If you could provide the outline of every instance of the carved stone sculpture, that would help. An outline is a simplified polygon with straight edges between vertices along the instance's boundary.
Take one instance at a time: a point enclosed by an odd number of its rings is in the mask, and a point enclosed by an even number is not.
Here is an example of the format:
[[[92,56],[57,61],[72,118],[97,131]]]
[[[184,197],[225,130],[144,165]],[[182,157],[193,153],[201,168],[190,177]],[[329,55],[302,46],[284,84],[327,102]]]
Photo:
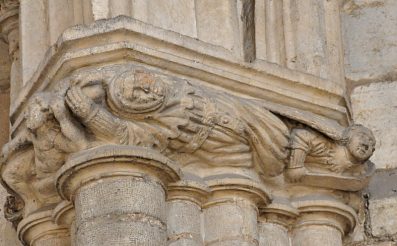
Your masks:
[[[162,78],[158,75],[137,70],[123,72],[112,79],[106,91],[107,99],[106,105],[95,103],[96,98],[91,98],[84,92],[88,86],[75,85],[67,91],[66,102],[75,115],[80,118],[85,126],[90,129],[100,140],[122,144],[152,147],[162,152],[168,156],[183,155],[178,161],[184,166],[196,163],[210,167],[224,166],[246,168],[256,168],[262,176],[277,176],[284,170],[284,162],[288,156],[288,139],[289,131],[286,125],[275,115],[254,100],[246,99],[214,91],[204,87],[195,86],[184,80]]]
[[[51,215],[55,206],[63,199],[74,203],[76,218],[84,218],[81,208],[88,209],[88,205],[80,196],[86,191],[100,202],[100,188],[105,182],[108,192],[114,192],[112,199],[121,199],[119,193],[111,188],[113,184],[128,179],[132,186],[131,192],[136,191],[136,172],[163,179],[165,166],[156,164],[160,169],[152,170],[144,165],[140,166],[140,155],[126,162],[127,155],[138,149],[147,154],[149,159],[155,155],[167,157],[174,163],[178,174],[171,181],[183,180],[191,173],[211,188],[198,206],[207,211],[206,227],[212,224],[211,219],[215,217],[208,211],[218,211],[237,206],[247,212],[241,216],[249,218],[252,228],[249,241],[256,242],[257,206],[265,207],[272,201],[265,184],[270,183],[273,177],[281,181],[283,187],[297,188],[305,186],[335,190],[354,191],[362,189],[371,173],[369,158],[374,150],[375,140],[370,130],[360,125],[353,125],[347,128],[321,117],[308,112],[266,101],[246,98],[212,89],[203,85],[146,69],[122,65],[98,74],[90,73],[65,78],[60,86],[52,92],[44,92],[35,94],[26,110],[23,129],[3,150],[4,163],[1,168],[3,181],[15,199],[10,199],[6,210],[8,218],[18,226],[18,234],[22,241],[31,242],[30,231],[35,231],[36,220],[43,217],[54,229],[50,234],[61,228],[68,238],[67,226],[71,226],[78,236],[77,242],[85,245],[92,240],[91,236],[87,238],[80,232],[87,224],[79,219],[63,225],[55,224]],[[206,235],[207,241],[223,240],[227,232]],[[240,232],[245,225],[237,224],[233,236],[242,242],[247,235],[242,236]],[[165,229],[163,225],[156,240],[165,241]],[[102,241],[102,233],[90,229],[97,241]],[[134,204],[135,198],[128,200],[128,209]],[[211,184],[220,184],[225,190],[220,197],[220,186]],[[252,193],[254,185],[260,185],[260,189]],[[91,194],[92,188],[97,185],[99,190]],[[166,181],[161,189],[166,195]],[[267,197],[257,201],[258,195]],[[101,229],[106,230],[106,219]],[[39,209],[47,209],[42,215]],[[165,195],[160,202],[165,203]]]
[[[333,141],[327,138],[323,135],[308,128],[293,129],[291,133],[291,154],[290,161],[287,168],[286,175],[290,181],[296,182],[302,178],[306,171],[305,163],[313,168],[317,168],[327,169],[333,173],[342,174],[349,170],[359,172],[361,171],[351,169],[362,169],[364,164],[372,155],[375,149],[375,139],[371,131],[366,127],[359,125],[353,125],[345,129],[342,140],[338,141]]]
[[[2,168],[2,178],[8,187],[19,195],[25,203],[25,213],[31,212],[38,208],[47,204],[55,203],[59,201],[59,197],[55,189],[55,173],[64,163],[67,154],[87,147],[87,142],[84,133],[77,122],[71,117],[65,106],[62,98],[50,93],[39,93],[33,97],[26,112],[25,118],[26,122],[26,130],[22,132],[3,148],[3,160],[9,160]],[[24,153],[18,153],[16,160],[14,162],[13,154],[22,149]]]

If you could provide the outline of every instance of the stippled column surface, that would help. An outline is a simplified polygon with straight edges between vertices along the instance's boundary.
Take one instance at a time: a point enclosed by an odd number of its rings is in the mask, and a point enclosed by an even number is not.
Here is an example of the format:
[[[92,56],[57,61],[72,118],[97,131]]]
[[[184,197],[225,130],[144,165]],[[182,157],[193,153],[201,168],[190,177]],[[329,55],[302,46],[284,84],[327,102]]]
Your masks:
[[[93,246],[102,245],[166,245],[167,238],[166,225],[166,194],[164,186],[170,181],[176,181],[179,176],[168,159],[151,150],[136,147],[120,146],[103,146],[98,148],[81,152],[72,158],[59,173],[58,180],[58,189],[64,198],[74,200],[76,217],[75,222],[75,245]]]
[[[207,188],[205,185],[191,181],[186,180],[171,184],[170,184],[168,188],[167,217],[168,246],[199,246],[203,245],[202,224],[201,216],[202,214],[202,206],[203,202],[206,198],[207,192]]]
[[[318,245],[327,246],[342,246],[342,234],[338,229],[331,226],[321,225],[316,225],[308,225],[304,227],[296,228],[293,233],[293,246],[320,246]]]
[[[129,177],[121,177],[107,178],[91,183],[80,188],[76,195],[75,201],[76,217],[76,226],[77,230],[76,245],[159,245],[163,245],[166,239],[165,208],[165,193],[161,185],[156,181],[144,176],[140,177],[127,176]]]
[[[259,223],[258,227],[259,233],[259,245],[262,246],[288,246],[290,245],[290,241],[287,228],[279,224],[266,222],[266,220],[260,220]]]
[[[208,202],[204,206],[204,215],[205,245],[212,246],[251,246],[258,245],[258,203],[267,203],[267,196],[262,187],[254,182],[242,179],[218,180],[209,181],[209,185],[211,190],[211,195]]]

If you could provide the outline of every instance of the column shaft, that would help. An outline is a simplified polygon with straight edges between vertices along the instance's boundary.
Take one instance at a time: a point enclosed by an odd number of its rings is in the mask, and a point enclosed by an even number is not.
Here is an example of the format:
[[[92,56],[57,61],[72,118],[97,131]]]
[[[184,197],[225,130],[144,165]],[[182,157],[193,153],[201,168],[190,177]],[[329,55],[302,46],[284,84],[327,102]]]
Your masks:
[[[242,199],[216,201],[207,204],[204,212],[205,236],[205,245],[210,246],[254,246],[258,245],[258,232],[257,227],[258,211],[256,207],[252,202]]]
[[[203,241],[201,233],[201,207],[197,204],[191,201],[185,200],[173,200],[168,202],[167,220],[168,242],[168,246],[199,246],[203,245]]]
[[[121,245],[136,245],[159,246],[167,244],[166,212],[166,193],[165,188],[168,184],[179,180],[179,170],[174,163],[159,153],[151,149],[133,146],[106,145],[82,151],[69,158],[67,163],[59,170],[57,180],[57,190],[65,200],[73,201],[75,212],[75,231],[74,242],[76,246]]]
[[[165,192],[161,184],[155,180],[144,176],[128,176],[126,177],[114,177],[92,182],[80,188],[75,198],[76,220],[76,227],[77,231],[76,240],[76,245],[92,246],[103,245],[164,245],[166,238],[165,210],[166,206],[165,199]]]
[[[307,226],[296,228],[293,233],[293,241],[292,245],[295,246],[320,246],[318,245],[325,246],[342,246],[342,236],[341,231],[334,227],[325,225],[307,225]]]
[[[290,241],[288,233],[288,229],[286,227],[279,224],[273,223],[269,223],[265,221],[260,221],[259,224],[258,228],[259,232],[259,246],[288,246],[290,245]]]

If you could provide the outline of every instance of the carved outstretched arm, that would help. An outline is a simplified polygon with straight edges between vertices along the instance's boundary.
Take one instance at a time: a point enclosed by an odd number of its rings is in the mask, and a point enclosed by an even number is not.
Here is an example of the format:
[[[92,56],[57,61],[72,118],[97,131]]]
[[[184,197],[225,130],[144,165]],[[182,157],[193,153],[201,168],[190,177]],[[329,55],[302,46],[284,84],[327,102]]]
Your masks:
[[[113,140],[116,136],[119,144],[125,144],[128,139],[128,131],[125,122],[119,119],[103,108],[102,106],[95,104],[93,100],[83,93],[80,87],[76,86],[69,89],[67,93],[66,100],[67,104],[75,115],[82,119],[83,123],[98,136],[107,140]]]
[[[304,164],[307,154],[310,150],[310,141],[313,136],[312,132],[305,129],[294,129],[291,134],[291,152],[290,159],[287,165],[286,176],[287,179],[292,182],[296,182],[300,181],[305,174],[306,170]]]
[[[305,174],[306,173],[306,169],[304,165],[305,158],[306,158],[306,153],[307,152],[301,149],[292,149],[291,154],[290,160],[287,166],[286,174],[285,174],[287,179],[291,182],[296,182],[300,181]]]
[[[78,123],[72,116],[66,107],[63,99],[56,97],[50,107],[51,107],[55,117],[60,125],[63,136],[59,144],[65,152],[73,152],[79,150],[84,149],[88,147],[88,141],[83,130]]]

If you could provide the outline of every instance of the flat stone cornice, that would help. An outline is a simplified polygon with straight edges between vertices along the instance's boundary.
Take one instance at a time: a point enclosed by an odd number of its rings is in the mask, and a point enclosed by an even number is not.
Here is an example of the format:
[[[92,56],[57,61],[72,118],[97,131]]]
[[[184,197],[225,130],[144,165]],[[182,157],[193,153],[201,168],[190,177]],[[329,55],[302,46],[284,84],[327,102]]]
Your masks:
[[[49,49],[39,68],[19,95],[11,111],[11,116],[15,129],[22,120],[21,113],[29,97],[36,91],[44,90],[77,69],[86,66],[95,66],[103,64],[126,62],[130,61],[165,69],[170,72],[180,75],[199,79],[222,89],[256,98],[265,99],[269,101],[309,111],[346,124],[347,114],[345,107],[340,103],[344,101],[344,89],[329,81],[307,74],[281,67],[277,65],[261,61],[246,63],[236,57],[232,51],[169,31],[158,28],[127,17],[119,17],[111,19],[98,21],[90,26],[76,26],[65,31],[56,44]]]

